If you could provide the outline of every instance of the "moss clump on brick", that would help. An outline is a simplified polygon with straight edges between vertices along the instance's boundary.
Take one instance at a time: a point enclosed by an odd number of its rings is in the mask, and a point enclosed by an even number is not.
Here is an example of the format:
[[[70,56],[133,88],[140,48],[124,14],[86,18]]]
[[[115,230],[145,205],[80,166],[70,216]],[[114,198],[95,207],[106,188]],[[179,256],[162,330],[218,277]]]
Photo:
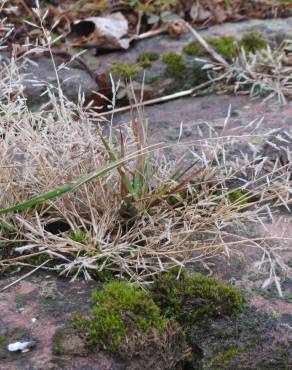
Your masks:
[[[211,320],[223,316],[234,316],[240,311],[243,304],[243,300],[239,291],[232,286],[227,285],[214,278],[205,276],[200,274],[189,274],[186,270],[182,270],[178,279],[178,270],[173,268],[170,272],[163,274],[157,279],[152,288],[152,295],[154,300],[160,307],[165,316],[175,319],[184,326],[195,324],[206,324]]]
[[[69,236],[70,239],[74,241],[82,244],[86,244],[86,238],[87,236],[86,231],[82,230],[78,230],[78,231],[70,233]]]
[[[148,51],[142,54],[137,58],[137,62],[139,63],[141,67],[146,68],[150,67],[152,64],[152,62],[159,60],[160,55],[159,54],[158,52],[154,51]]]
[[[137,73],[137,66],[133,64],[127,63],[114,63],[111,68],[110,71],[111,74],[116,78],[124,78],[128,80],[132,78],[134,78]]]
[[[94,291],[92,295],[94,306],[91,310],[89,319],[84,319],[79,316],[74,319],[77,326],[86,336],[88,343],[92,345],[98,345],[99,347],[114,353],[119,351],[120,344],[125,341],[133,333],[141,332],[142,333],[149,333],[152,329],[158,333],[162,333],[167,325],[168,320],[161,316],[159,307],[154,302],[148,293],[141,290],[138,286],[127,283],[128,282],[115,281],[104,284],[102,291]]]
[[[247,53],[254,52],[267,46],[267,42],[259,33],[255,32],[248,32],[239,40],[232,36],[226,36],[215,38],[206,38],[207,43],[213,47],[220,55],[227,59],[231,59],[235,57],[237,53],[236,46],[236,41],[241,48],[242,46]],[[183,48],[184,53],[190,56],[205,57],[210,54],[196,41],[192,41]]]
[[[167,65],[166,76],[167,77],[179,78],[183,78],[186,70],[185,64],[182,57],[178,54],[173,52],[169,52],[169,53],[163,55],[162,59],[163,63]]]
[[[183,53],[187,54],[187,55],[196,57],[201,57],[208,56],[209,54],[198,42],[194,41],[193,41],[189,43],[182,49]]]
[[[223,36],[225,37],[217,38],[209,38],[205,40],[220,54],[224,57],[227,58],[232,58],[236,56],[236,52],[235,39],[233,36]],[[209,54],[198,42],[194,41],[188,44],[183,48],[183,52],[188,55],[191,56],[204,57],[209,56]]]
[[[232,204],[236,204],[234,203],[241,205],[247,204],[248,201],[247,198],[244,193],[239,189],[237,189],[233,191],[229,194],[229,200]]]
[[[236,39],[232,36],[223,36],[225,37],[215,38],[211,38],[207,39],[207,42],[216,49],[216,51],[224,57],[227,58],[234,58],[236,55],[236,43],[235,45]]]

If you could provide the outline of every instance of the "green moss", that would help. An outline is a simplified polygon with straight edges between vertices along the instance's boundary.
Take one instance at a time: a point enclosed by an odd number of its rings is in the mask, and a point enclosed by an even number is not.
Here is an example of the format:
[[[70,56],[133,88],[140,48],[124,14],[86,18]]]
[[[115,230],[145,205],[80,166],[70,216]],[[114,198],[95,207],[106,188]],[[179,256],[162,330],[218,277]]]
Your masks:
[[[103,283],[109,282],[113,280],[114,278],[114,271],[107,269],[109,268],[105,268],[100,271],[97,271],[92,274],[93,277],[97,280]],[[98,265],[101,266],[105,260],[106,259],[101,259],[98,261]]]
[[[163,55],[162,59],[163,63],[167,65],[166,76],[167,77],[181,78],[185,76],[184,75],[186,70],[185,64],[182,57],[179,55],[173,52],[169,52],[169,53]]]
[[[226,350],[221,352],[216,353],[214,357],[213,358],[213,366],[216,366],[220,368],[221,365],[223,365],[239,353],[241,352],[240,348],[233,346]]]
[[[178,269],[173,270],[160,276],[157,280],[152,288],[153,296],[154,301],[161,307],[163,313],[168,317],[174,318],[184,325],[189,325],[194,323],[201,324],[206,324],[212,319],[222,316],[235,316],[241,309],[243,304],[243,300],[239,291],[232,286],[229,286],[213,278],[198,274],[189,275],[186,270],[182,270],[178,280]]]
[[[62,334],[61,332],[57,332],[54,337],[53,347],[53,351],[54,355],[58,356],[61,355],[62,351]]]
[[[239,189],[237,189],[235,190],[229,194],[229,200],[232,204],[236,204],[234,203],[241,205],[247,204],[247,199],[244,193]]]
[[[142,54],[137,58],[137,62],[144,68],[150,67],[153,61],[155,61],[159,59],[159,53],[155,51],[149,51]]]
[[[123,63],[114,63],[111,68],[110,71],[110,73],[114,76],[112,77],[120,78],[124,78],[130,80],[128,79],[134,78],[137,72],[137,66],[133,65],[135,64]]]
[[[79,231],[72,233],[69,234],[69,238],[74,241],[79,243],[84,244],[86,243],[86,231],[82,230],[79,230]]]
[[[220,54],[224,57],[230,59],[236,56],[235,38],[232,36],[223,36],[225,37],[217,38],[209,38],[205,40]],[[204,57],[209,56],[209,54],[198,42],[194,41],[185,46],[183,49],[184,53],[190,56]]]
[[[76,316],[75,323],[87,336],[88,342],[93,345],[96,345],[112,352],[118,352],[120,343],[126,340],[127,336],[138,331],[146,333],[154,329],[160,333],[163,332],[167,322],[160,314],[160,310],[151,298],[149,294],[141,290],[138,286],[128,284],[130,283],[119,281],[106,283],[101,291],[94,291],[92,295],[94,306],[91,310],[91,314],[89,319],[84,319]]]
[[[216,49],[216,51],[224,57],[227,58],[234,58],[236,55],[236,48],[235,43],[236,39],[232,36],[224,36],[220,38],[211,38],[207,39],[207,42]]]
[[[190,56],[195,56],[200,57],[208,56],[209,54],[198,42],[194,41],[192,41],[183,48],[182,51],[186,54]]]
[[[32,265],[37,266],[41,265],[43,263],[47,260],[48,260],[48,255],[45,254],[41,254],[37,256],[34,256],[26,260],[26,262]]]
[[[231,59],[235,57],[237,52],[236,49],[236,39],[232,36],[224,36],[219,38],[210,38],[206,39],[207,43],[211,45],[217,52],[227,59]],[[267,44],[266,40],[257,32],[250,32],[245,34],[238,42],[239,46],[244,48],[246,52],[254,52],[259,49],[266,48]],[[209,54],[197,41],[192,41],[183,48],[184,53],[190,56],[205,57],[209,55]]]
[[[266,48],[267,44],[266,40],[258,33],[256,32],[250,32],[245,34],[244,34],[240,41],[239,42],[239,46],[244,48],[246,52],[254,52],[257,50],[261,49]]]

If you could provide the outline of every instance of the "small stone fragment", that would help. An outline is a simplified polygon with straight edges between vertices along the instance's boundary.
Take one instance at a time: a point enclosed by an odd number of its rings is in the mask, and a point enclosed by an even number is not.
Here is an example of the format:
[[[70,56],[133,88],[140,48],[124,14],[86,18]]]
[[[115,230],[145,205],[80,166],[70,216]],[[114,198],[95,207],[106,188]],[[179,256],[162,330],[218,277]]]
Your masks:
[[[23,353],[28,351],[35,346],[35,342],[31,341],[25,341],[21,342],[17,341],[19,342],[10,343],[7,347],[8,351],[12,352],[16,352],[20,351]]]

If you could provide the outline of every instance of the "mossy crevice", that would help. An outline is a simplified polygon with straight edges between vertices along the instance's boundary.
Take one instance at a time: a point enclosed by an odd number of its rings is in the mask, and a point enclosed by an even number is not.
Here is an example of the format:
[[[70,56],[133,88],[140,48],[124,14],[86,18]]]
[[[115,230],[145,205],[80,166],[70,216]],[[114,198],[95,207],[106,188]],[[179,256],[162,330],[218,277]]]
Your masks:
[[[185,325],[200,324],[207,324],[210,320],[225,316],[233,317],[241,311],[243,304],[243,300],[241,294],[235,287],[227,285],[214,278],[205,276],[200,274],[189,274],[186,270],[182,270],[179,275],[177,268],[166,274],[162,274],[155,283],[152,289],[152,295],[155,302],[160,305],[161,309],[165,316],[174,318],[179,322]]]
[[[141,54],[137,59],[137,63],[139,63],[142,68],[147,68],[151,66],[152,64],[152,62],[157,61],[160,59],[160,56],[158,52],[154,51],[148,51],[146,52]]]
[[[243,300],[238,290],[213,278],[198,274],[190,274],[185,270],[174,269],[159,276],[148,292],[135,285],[122,281],[112,281],[104,284],[100,291],[94,291],[92,295],[94,305],[87,317],[76,316],[74,325],[89,347],[102,349],[119,356],[126,361],[140,361],[142,368],[146,364],[151,367],[150,362],[157,364],[163,369],[170,365],[163,362],[167,357],[172,365],[171,369],[179,364],[200,364],[204,354],[198,344],[190,342],[192,351],[187,343],[190,328],[197,325],[201,327],[218,318],[227,317],[231,318],[241,311]],[[230,350],[225,357],[231,356]]]
[[[241,189],[235,189],[235,190],[229,193],[228,198],[229,196],[229,201],[233,204],[243,205],[248,203],[248,200],[246,196],[242,191]]]
[[[110,69],[110,73],[112,74],[114,78],[123,78],[127,80],[134,79],[138,72],[138,67],[136,64],[126,63],[114,63]]]
[[[92,295],[94,306],[91,310],[89,319],[84,319],[80,317],[76,317],[75,321],[81,329],[86,331],[89,344],[96,345],[112,352],[117,352],[120,344],[131,332],[136,331],[147,333],[154,328],[158,333],[162,333],[167,324],[167,320],[160,316],[160,310],[148,294],[135,285],[131,285],[126,282],[118,281],[114,281],[104,284],[102,291],[94,291]]]
[[[207,43],[211,45],[217,52],[225,58],[229,60],[233,59],[237,54],[237,47],[244,49],[246,53],[254,52],[257,50],[264,49],[267,45],[267,41],[259,33],[255,32],[247,32],[239,39],[237,39],[233,36],[227,36],[212,38],[206,38]],[[184,47],[182,51],[187,55],[195,57],[208,57],[209,53],[203,48],[201,44],[196,41],[192,41]]]
[[[162,58],[163,63],[166,64],[167,68],[166,73],[165,72],[166,77],[177,78],[181,79],[185,77],[186,69],[186,67],[183,59],[181,55],[178,54],[173,52],[170,52],[163,55]]]
[[[160,309],[153,301],[150,294],[144,291],[138,286],[122,281],[113,281],[103,285],[102,290],[93,292],[92,297],[94,304],[87,319],[80,316],[75,316],[74,326],[90,347],[97,347],[119,356],[121,358],[126,361],[133,360],[146,364],[152,363],[155,357],[158,364],[163,362],[159,368],[165,368],[166,364],[165,361],[169,361],[175,365],[185,360],[190,354],[190,350],[186,342],[184,333],[181,326],[173,320],[166,318],[161,314]]]
[[[183,90],[188,89],[195,86],[208,80],[208,73],[202,69],[204,62],[198,61],[194,58],[187,58],[183,55],[178,54],[173,52],[169,52],[162,56],[162,62],[165,66],[164,77],[167,79],[171,79],[172,81],[165,90],[165,94],[170,94],[179,91]]]

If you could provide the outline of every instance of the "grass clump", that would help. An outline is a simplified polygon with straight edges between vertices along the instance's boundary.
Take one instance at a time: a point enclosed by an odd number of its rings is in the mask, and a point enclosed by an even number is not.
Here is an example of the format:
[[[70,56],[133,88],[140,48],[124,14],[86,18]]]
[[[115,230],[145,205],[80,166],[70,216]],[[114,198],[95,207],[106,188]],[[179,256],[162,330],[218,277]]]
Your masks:
[[[240,292],[236,288],[227,285],[214,278],[205,276],[200,274],[189,274],[186,270],[182,270],[178,278],[179,269],[175,268],[169,272],[161,275],[156,281],[153,288],[153,298],[156,303],[160,305],[161,309],[165,316],[174,318],[185,325],[194,324],[204,324],[217,317],[224,316],[235,316],[241,309],[243,302]]]
[[[93,345],[97,345],[101,348],[114,352],[119,352],[119,347],[122,342],[133,333],[138,332],[148,333],[153,330],[161,334],[166,327],[167,321],[160,314],[160,310],[151,298],[149,294],[141,290],[138,286],[128,284],[130,283],[119,281],[114,281],[104,284],[102,291],[93,291],[92,298],[95,305],[91,310],[91,314],[89,319],[76,318],[76,323],[81,329],[87,333],[88,342]]]
[[[162,59],[163,63],[167,65],[166,76],[169,77],[173,77],[177,78],[182,77],[185,71],[185,64],[182,57],[178,54],[173,52],[169,52],[169,53],[163,55]]]

